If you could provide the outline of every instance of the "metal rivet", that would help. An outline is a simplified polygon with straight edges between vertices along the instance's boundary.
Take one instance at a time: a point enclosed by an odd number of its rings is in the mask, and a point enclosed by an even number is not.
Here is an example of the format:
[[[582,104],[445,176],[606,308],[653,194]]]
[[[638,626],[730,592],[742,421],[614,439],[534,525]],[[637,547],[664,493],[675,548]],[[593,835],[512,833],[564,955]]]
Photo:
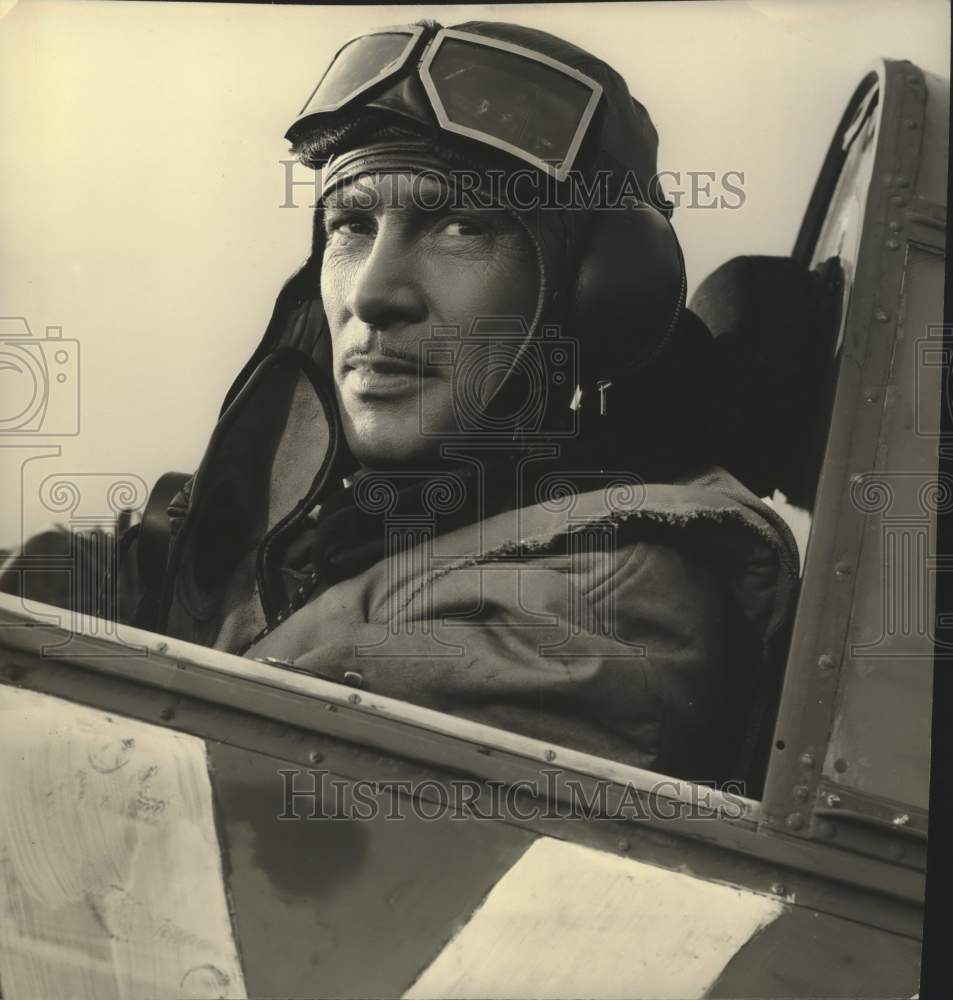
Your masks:
[[[842,758],[838,758],[834,763],[834,769],[839,773],[844,773],[848,768],[848,761]]]
[[[907,129],[913,130],[917,128],[918,124],[916,120],[912,119],[905,119],[904,124]]]
[[[886,311],[882,310],[877,310],[874,315],[874,318],[879,322],[884,323],[888,321],[890,317]]]
[[[828,653],[823,653],[818,659],[818,667],[823,671],[829,671],[833,669],[836,664],[834,657]]]
[[[832,793],[827,795],[826,800],[827,806],[831,808],[835,808],[840,805],[841,799],[839,795]]]
[[[900,242],[894,239],[887,240],[886,246],[888,249],[895,250],[900,247]]]
[[[620,839],[617,843],[617,847],[620,852],[628,852],[631,846],[629,841],[626,839]]]
[[[813,768],[815,764],[815,758],[813,754],[807,752],[800,755],[800,762],[804,767]]]
[[[784,896],[787,894],[787,890],[785,886],[780,882],[776,882],[771,885],[771,892],[776,895],[780,896]]]
[[[364,686],[364,678],[359,672],[347,670],[343,676],[344,682],[350,686],[361,688]]]
[[[308,756],[309,761],[314,764],[319,763],[324,759],[324,755],[319,751],[314,750],[310,752]]]
[[[161,654],[165,653],[168,649],[168,643],[163,641],[157,644],[156,648],[157,652]]]
[[[905,188],[909,187],[909,180],[906,178],[901,176],[896,178],[895,183],[898,188]]]
[[[888,225],[890,230],[894,232],[899,232],[902,228],[902,224],[895,220],[891,220]]]
[[[835,575],[839,577],[846,577],[850,575],[851,571],[850,567],[846,563],[840,562],[835,565]]]
[[[878,400],[878,394],[871,392],[865,396],[865,402],[867,405],[871,405],[875,404]],[[859,482],[863,477],[858,476],[856,481]]]
[[[337,706],[329,703],[325,705],[325,710],[329,712],[337,712]]]
[[[798,785],[793,788],[792,795],[793,799],[798,802],[803,802],[808,798],[809,790],[806,785]]]
[[[349,704],[356,705],[361,704],[361,699],[359,695],[355,693],[350,695],[348,699]]]
[[[787,817],[786,822],[787,826],[794,830],[802,829],[804,821],[802,815],[799,813],[792,813]]]
[[[546,750],[544,756],[547,761],[550,762],[554,761],[556,759],[556,755],[555,751],[551,750]]]
[[[908,823],[910,818],[908,814],[904,813],[896,816],[892,821],[893,825],[899,826],[903,826]]]
[[[905,207],[907,204],[907,200],[904,196],[900,195],[894,195],[892,199],[893,204],[899,207]]]
[[[491,753],[491,749],[483,746],[477,746],[476,749],[478,753],[489,756]]]
[[[167,721],[171,720],[175,716],[175,712],[172,708],[166,707],[161,710],[159,714],[160,719]]]

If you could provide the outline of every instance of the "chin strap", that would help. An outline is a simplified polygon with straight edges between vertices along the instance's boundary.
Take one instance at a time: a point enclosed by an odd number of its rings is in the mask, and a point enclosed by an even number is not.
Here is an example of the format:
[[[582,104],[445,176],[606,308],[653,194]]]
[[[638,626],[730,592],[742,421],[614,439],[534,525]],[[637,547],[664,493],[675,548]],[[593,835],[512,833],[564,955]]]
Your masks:
[[[286,348],[271,354],[259,366],[217,424],[191,488],[187,511],[171,543],[156,619],[159,632],[206,645],[217,645],[224,630],[253,632],[272,619],[286,601],[280,571],[282,549],[325,493],[340,486],[343,439],[330,380],[305,353]],[[239,636],[230,636],[230,647],[237,645]]]

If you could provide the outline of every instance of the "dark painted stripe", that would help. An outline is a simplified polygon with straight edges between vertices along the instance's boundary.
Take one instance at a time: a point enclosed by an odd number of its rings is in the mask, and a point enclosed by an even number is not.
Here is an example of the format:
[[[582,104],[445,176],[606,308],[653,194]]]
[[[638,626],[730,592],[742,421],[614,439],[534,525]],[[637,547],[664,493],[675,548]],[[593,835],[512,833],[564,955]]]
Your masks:
[[[890,998],[913,996],[919,989],[920,941],[795,905],[756,935],[735,954],[709,992],[710,997],[741,998],[803,997]]]
[[[470,916],[495,883],[523,853],[535,835],[507,824],[477,820],[421,819],[405,806],[402,821],[380,816],[369,821],[319,819],[278,820],[283,807],[283,785],[278,770],[296,766],[275,758],[209,741],[210,768],[238,943],[249,997],[399,997]],[[311,809],[311,803],[301,800],[297,811],[304,817]],[[303,771],[299,787],[310,787],[311,777]],[[332,812],[331,802],[326,800],[322,811]]]

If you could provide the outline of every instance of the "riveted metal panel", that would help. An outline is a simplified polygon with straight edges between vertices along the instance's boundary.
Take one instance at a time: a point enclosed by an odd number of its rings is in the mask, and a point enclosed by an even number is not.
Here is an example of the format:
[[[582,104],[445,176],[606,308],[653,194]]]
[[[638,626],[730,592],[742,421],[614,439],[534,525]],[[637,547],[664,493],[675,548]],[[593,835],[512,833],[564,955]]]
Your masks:
[[[855,115],[845,117],[815,191],[796,251],[806,263],[847,251],[836,242],[838,228],[824,219],[825,205],[846,205],[844,190],[838,187],[839,171],[863,142],[876,143],[874,160],[849,181],[862,187],[863,218],[852,281],[847,282],[848,307],[840,344],[836,391],[829,433],[763,804],[764,829],[793,838],[836,838],[837,823],[827,815],[815,814],[814,805],[829,808],[827,783],[840,781],[849,771],[869,776],[863,790],[899,799],[900,785],[920,769],[910,809],[924,807],[929,756],[921,741],[930,713],[931,637],[905,619],[906,641],[917,645],[916,676],[907,677],[898,658],[892,667],[851,660],[863,644],[875,644],[886,625],[884,566],[900,568],[884,555],[882,525],[871,508],[871,477],[915,473],[923,484],[936,481],[936,444],[915,443],[914,384],[918,333],[909,333],[908,315],[919,331],[928,318],[942,319],[942,284],[936,278],[934,248],[916,243],[941,206],[923,205],[913,192],[923,149],[927,87],[921,72],[908,63],[887,61],[878,72],[876,104],[869,97],[872,79],[868,77],[852,103]],[[905,723],[876,764],[848,760],[830,741],[837,712],[844,720],[854,718],[846,708],[852,690],[859,707],[871,691],[857,682],[861,671],[877,669],[886,680],[878,699],[885,716],[870,719],[870,706],[857,710],[868,717],[868,739],[906,704]],[[868,836],[862,850],[898,860],[894,839],[874,848]],[[920,528],[907,532],[901,546],[919,545]],[[859,113],[866,95],[875,137]],[[913,614],[928,620],[932,612],[923,600]],[[934,115],[930,132],[930,143],[940,142]],[[843,847],[862,849],[847,833]],[[920,727],[904,741],[903,728]],[[894,698],[886,696],[891,671]],[[913,451],[898,444],[905,434]]]

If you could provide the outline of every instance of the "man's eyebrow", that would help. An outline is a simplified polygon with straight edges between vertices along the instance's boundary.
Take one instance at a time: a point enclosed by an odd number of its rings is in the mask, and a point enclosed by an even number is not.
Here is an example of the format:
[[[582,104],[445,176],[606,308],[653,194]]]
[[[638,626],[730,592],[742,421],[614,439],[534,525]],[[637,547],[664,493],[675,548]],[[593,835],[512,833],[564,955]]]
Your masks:
[[[368,204],[368,199],[366,195],[362,197],[359,192],[353,192],[348,196],[339,191],[336,191],[322,199],[323,207],[327,210],[368,210],[374,206]]]
[[[488,205],[465,197],[451,185],[441,184],[439,192],[429,187],[424,192],[414,187],[409,195],[405,192],[400,202],[395,202],[393,193],[376,188],[369,188],[359,178],[335,189],[327,194],[323,200],[323,206],[328,211],[344,211],[362,213],[373,213],[381,210],[394,209],[425,219],[439,219],[451,214],[484,215],[488,212],[505,214],[505,209],[495,204]]]

